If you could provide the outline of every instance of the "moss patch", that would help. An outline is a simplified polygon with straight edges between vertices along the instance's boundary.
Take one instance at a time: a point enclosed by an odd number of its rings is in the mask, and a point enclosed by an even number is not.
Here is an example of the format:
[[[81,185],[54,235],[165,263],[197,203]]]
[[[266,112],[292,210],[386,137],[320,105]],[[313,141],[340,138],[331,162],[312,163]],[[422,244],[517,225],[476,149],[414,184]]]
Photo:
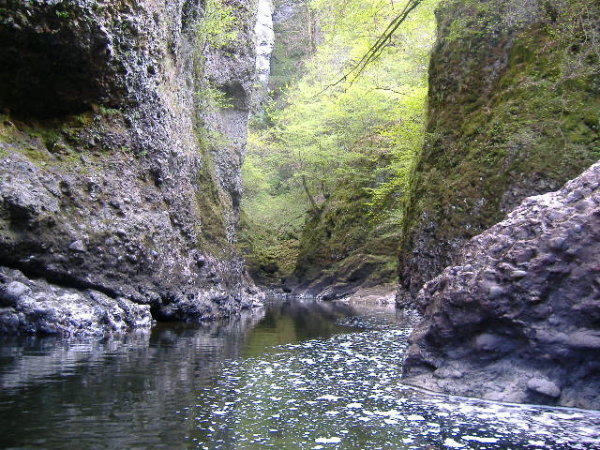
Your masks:
[[[195,131],[200,154],[201,166],[198,172],[195,198],[200,220],[196,225],[196,235],[198,247],[216,256],[225,256],[235,251],[227,234],[226,211],[231,210],[231,206],[225,206],[230,202],[221,188],[215,172],[214,164],[210,154],[211,149],[214,144],[209,137],[206,129],[197,124]]]
[[[411,180],[404,230],[402,260],[411,265],[413,247],[426,230],[433,238],[428,246],[472,237],[498,221],[524,197],[555,189],[600,158],[599,119],[600,99],[598,31],[593,18],[600,14],[597,1],[559,1],[550,9],[537,11],[529,16],[518,16],[512,26],[506,25],[508,1],[488,2],[495,8],[474,10],[470,2],[449,1],[440,13],[440,36],[431,62],[428,135]]]
[[[372,208],[370,191],[376,184],[375,176],[377,167],[386,164],[384,158],[366,158],[357,162],[356,173],[360,173],[364,176],[349,177],[340,181],[329,198],[323,204],[320,212],[311,216],[304,227],[301,235],[297,265],[295,273],[302,283],[310,282],[318,278],[330,278],[343,282],[360,284],[366,282],[371,285],[390,282],[395,278],[396,268],[396,257],[400,235],[398,223],[399,218],[391,214],[375,214]],[[388,203],[379,207],[391,210],[398,208],[398,197],[389,196]]]
[[[87,165],[83,160],[90,163],[99,162],[108,153],[118,151],[129,150],[127,146],[117,145],[116,141],[107,143],[104,139],[98,138],[107,135],[124,135],[126,129],[121,111],[95,107],[92,111],[59,119],[22,121],[7,115],[0,115],[0,145],[3,155],[13,152],[19,153],[41,168],[53,168],[57,170],[86,170]]]

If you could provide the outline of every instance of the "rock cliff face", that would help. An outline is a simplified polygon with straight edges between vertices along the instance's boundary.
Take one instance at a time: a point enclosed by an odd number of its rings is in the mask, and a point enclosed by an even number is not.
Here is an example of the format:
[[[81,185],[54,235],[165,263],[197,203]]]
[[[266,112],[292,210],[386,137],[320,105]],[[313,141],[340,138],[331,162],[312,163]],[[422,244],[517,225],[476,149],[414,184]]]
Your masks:
[[[30,1],[4,0],[0,2],[0,140],[0,266],[4,267],[0,281],[0,330],[29,330],[23,305],[31,303],[31,293],[45,289],[48,301],[57,299],[56,290],[72,289],[86,298],[102,296],[106,311],[128,302],[149,306],[155,319],[202,319],[231,314],[251,304],[256,291],[248,279],[234,245],[241,191],[240,169],[245,145],[246,126],[256,79],[256,54],[255,49],[256,3],[251,0],[206,1],[194,0],[157,1],[135,0],[108,2],[97,0]],[[10,288],[12,282],[22,285],[17,297]]]
[[[600,211],[600,162],[558,191],[527,199],[503,221],[471,240],[460,253],[458,265],[446,269],[420,291],[417,301],[425,316],[410,338],[404,369],[409,383],[454,394],[481,396],[495,400],[552,404],[589,408],[600,408]]]
[[[321,206],[322,210],[308,218],[300,238],[299,253],[293,281],[299,284],[295,287],[295,292],[301,295],[328,300],[332,300],[350,296],[360,290],[386,284],[389,291],[395,291],[396,278],[395,255],[398,243],[397,224],[383,223],[372,223],[366,206],[371,199],[367,191],[373,184],[373,179],[364,176],[358,180],[340,182]],[[383,166],[374,161],[369,161],[352,168],[360,173],[374,173]]]
[[[425,146],[414,170],[404,224],[399,262],[401,284],[397,301],[401,306],[410,305],[421,286],[449,264],[466,241],[496,223],[525,197],[556,190],[567,180],[576,176],[600,157],[598,114],[600,110],[599,57],[600,53],[599,4],[592,0],[527,1],[507,0],[478,1],[470,0],[445,0],[438,11],[438,40],[431,58],[428,132]]]
[[[318,23],[310,9],[308,0],[274,0],[273,29],[276,37],[272,57],[272,70],[269,82],[269,88],[275,98],[279,96],[286,85],[295,81],[302,73],[305,61],[314,53],[317,42],[319,38]]]

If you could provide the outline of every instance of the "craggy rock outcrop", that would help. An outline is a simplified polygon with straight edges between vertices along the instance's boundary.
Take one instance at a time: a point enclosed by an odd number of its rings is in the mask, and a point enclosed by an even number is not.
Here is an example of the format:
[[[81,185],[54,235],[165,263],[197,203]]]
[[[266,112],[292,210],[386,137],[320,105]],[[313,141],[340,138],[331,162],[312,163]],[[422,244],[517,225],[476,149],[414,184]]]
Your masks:
[[[413,173],[405,216],[399,261],[400,288],[397,300],[400,306],[411,305],[420,288],[449,264],[468,240],[499,221],[526,197],[556,190],[568,180],[574,178],[599,158],[598,112],[600,108],[599,60],[600,50],[600,4],[594,0],[489,0],[443,0],[437,13],[438,39],[431,58],[430,73],[429,112],[426,141]]]
[[[503,221],[471,240],[461,252],[459,265],[447,268],[437,277],[425,285],[418,295],[418,304],[425,313],[423,320],[411,336],[404,368],[408,383],[445,392],[513,402],[530,402],[600,409],[600,162],[596,164],[557,192],[528,198]]]
[[[204,319],[234,313],[251,304],[256,294],[234,245],[241,191],[240,167],[246,139],[246,128],[256,77],[255,39],[256,5],[254,1],[238,0],[223,2],[222,11],[207,10],[221,2],[128,0],[113,2],[94,0],[0,0],[0,142],[0,266],[18,270],[31,280],[32,291],[47,289],[48,301],[59,301],[72,288],[86,298],[90,289],[112,300],[117,311],[125,300],[149,306],[155,319]],[[0,280],[3,293],[12,281],[10,277]],[[215,30],[225,32],[227,39],[215,38]],[[2,307],[16,307],[8,302],[3,296]],[[223,25],[219,18],[231,16]]]
[[[79,290],[52,285],[43,280],[29,280],[21,272],[0,267],[0,333],[5,334],[28,333],[71,335],[117,333],[135,330],[148,330],[152,322],[149,306],[136,304],[122,297],[112,298],[100,292],[92,290]]]

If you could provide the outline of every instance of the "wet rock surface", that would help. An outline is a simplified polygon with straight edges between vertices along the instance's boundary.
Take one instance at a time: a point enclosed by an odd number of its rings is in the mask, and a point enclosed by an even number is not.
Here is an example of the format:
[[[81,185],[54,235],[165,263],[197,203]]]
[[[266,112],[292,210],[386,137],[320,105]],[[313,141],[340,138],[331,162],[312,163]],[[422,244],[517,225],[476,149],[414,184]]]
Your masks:
[[[600,286],[598,258],[600,254],[600,162],[596,164],[556,192],[528,198],[503,221],[471,240],[461,252],[458,264],[447,268],[420,290],[417,301],[424,318],[409,339],[404,371],[408,383],[450,393],[514,402],[528,402],[600,409]]]
[[[125,332],[137,330],[148,331],[152,322],[150,306],[136,304],[122,297],[113,298],[94,290],[79,290],[52,285],[43,280],[30,280],[17,270],[0,268],[0,333],[7,334],[21,333],[52,335],[90,335]]]
[[[185,0],[104,2],[92,0],[6,2],[0,8],[0,155],[0,266],[16,269],[32,280],[45,279],[48,284],[32,281],[39,291],[47,285],[49,298],[58,298],[55,289],[79,290],[84,298],[89,288],[115,301],[122,298],[150,307],[155,318],[169,320],[196,320],[228,315],[253,304],[258,292],[250,281],[234,245],[241,188],[240,168],[245,146],[245,128],[256,78],[256,57],[252,43],[256,16],[254,2],[230,1],[235,20],[235,40],[224,46],[210,46],[197,32],[205,14],[203,2]],[[207,92],[222,92],[228,103],[226,108],[206,100]]]

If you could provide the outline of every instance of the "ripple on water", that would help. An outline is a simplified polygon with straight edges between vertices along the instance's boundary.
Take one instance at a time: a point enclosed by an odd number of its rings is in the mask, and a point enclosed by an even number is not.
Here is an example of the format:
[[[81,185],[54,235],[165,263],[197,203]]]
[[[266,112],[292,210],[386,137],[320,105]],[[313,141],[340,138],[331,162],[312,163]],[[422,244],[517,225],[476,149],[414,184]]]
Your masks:
[[[600,448],[600,414],[595,412],[499,404],[423,393],[400,384],[400,367],[409,329],[372,328],[368,331],[280,346],[273,352],[260,357],[225,361],[221,380],[200,394],[196,407],[189,410],[187,419],[195,425],[188,438],[200,448],[252,447],[317,449],[322,448],[390,448],[413,449],[436,448],[485,449],[586,449]]]

